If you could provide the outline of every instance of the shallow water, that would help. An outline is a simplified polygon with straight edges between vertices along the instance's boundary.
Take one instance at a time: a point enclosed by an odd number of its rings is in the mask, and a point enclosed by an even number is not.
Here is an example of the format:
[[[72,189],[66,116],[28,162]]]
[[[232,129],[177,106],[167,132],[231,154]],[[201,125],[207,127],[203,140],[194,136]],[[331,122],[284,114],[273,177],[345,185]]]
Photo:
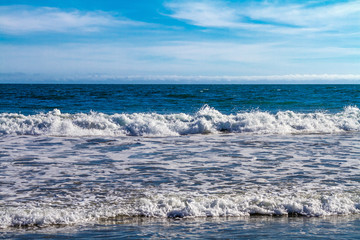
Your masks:
[[[360,236],[359,230],[360,224],[360,216],[343,217],[337,216],[316,218],[298,217],[267,217],[263,216],[251,217],[204,218],[174,220],[172,219],[160,219],[138,218],[88,226],[79,226],[55,227],[43,229],[26,229],[16,230],[12,229],[5,233],[0,234],[2,238],[21,239],[125,239],[232,239],[320,239],[358,239]]]
[[[136,137],[117,137],[95,138],[91,137],[3,136],[0,140],[2,144],[0,172],[2,179],[1,203],[3,215],[0,223],[4,227],[10,226],[91,223],[118,216],[175,217],[230,216],[246,216],[254,214],[271,215],[288,215],[321,216],[360,213],[360,181],[358,156],[360,155],[359,134],[308,135],[249,135],[229,134],[150,138]]]

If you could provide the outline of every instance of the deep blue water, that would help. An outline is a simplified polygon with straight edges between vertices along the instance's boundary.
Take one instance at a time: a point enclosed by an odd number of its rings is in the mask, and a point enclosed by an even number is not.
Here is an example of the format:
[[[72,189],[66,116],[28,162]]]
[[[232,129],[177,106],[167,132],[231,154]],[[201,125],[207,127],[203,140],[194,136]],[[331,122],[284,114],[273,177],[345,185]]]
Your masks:
[[[311,112],[323,110],[334,112],[341,110],[345,106],[360,104],[360,85],[58,85],[0,84],[0,112],[9,112],[31,114],[50,111],[56,108],[65,113],[73,113],[95,111],[109,114],[118,113],[153,112],[162,114],[175,113],[194,113],[206,104],[225,114],[258,109],[273,112],[289,110],[300,112]]]

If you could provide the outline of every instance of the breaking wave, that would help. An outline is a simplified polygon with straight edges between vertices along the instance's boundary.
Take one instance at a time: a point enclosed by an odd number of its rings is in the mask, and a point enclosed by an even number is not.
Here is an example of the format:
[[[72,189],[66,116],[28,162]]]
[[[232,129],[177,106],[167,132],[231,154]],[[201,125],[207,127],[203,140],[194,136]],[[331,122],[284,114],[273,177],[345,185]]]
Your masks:
[[[42,227],[54,225],[68,225],[91,224],[125,218],[149,217],[154,218],[185,218],[208,217],[245,217],[253,215],[275,216],[306,216],[311,217],[344,215],[360,213],[360,204],[359,195],[339,193],[339,194],[322,195],[314,193],[310,194],[289,196],[269,195],[251,193],[242,195],[202,196],[193,197],[195,196],[160,195],[145,197],[135,200],[131,203],[94,204],[87,206],[80,204],[76,204],[72,206],[62,207],[31,205],[24,205],[16,207],[0,207],[0,228],[17,227],[29,227],[33,226]]]
[[[227,115],[223,114],[211,107],[206,105],[193,115],[183,113],[177,114],[165,114],[149,113],[117,114],[110,115],[98,112],[69,114],[60,112],[60,110],[56,109],[47,113],[43,113],[32,115],[26,115],[14,113],[4,113],[0,114],[0,134],[5,135],[9,134],[28,135],[86,136],[170,136],[226,132],[237,133],[271,134],[326,133],[335,133],[360,130],[360,109],[354,106],[345,107],[342,111],[334,114],[325,112],[303,113],[298,113],[291,111],[280,111],[274,114],[262,111],[253,111]]]

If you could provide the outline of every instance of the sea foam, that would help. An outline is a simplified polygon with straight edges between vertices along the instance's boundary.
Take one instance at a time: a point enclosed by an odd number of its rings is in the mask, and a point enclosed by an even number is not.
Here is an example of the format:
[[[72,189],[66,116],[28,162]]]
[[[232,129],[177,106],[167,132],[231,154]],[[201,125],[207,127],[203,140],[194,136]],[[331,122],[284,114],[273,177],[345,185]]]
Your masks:
[[[99,222],[110,221],[124,217],[129,218],[143,217],[162,218],[185,218],[208,217],[246,217],[251,215],[282,216],[322,216],[354,214],[360,213],[360,207],[359,196],[347,194],[337,194],[323,195],[316,193],[304,195],[283,196],[266,194],[250,193],[240,195],[211,195],[206,196],[166,195],[158,194],[153,196],[143,197],[126,204],[107,203],[87,205],[79,204],[75,204],[71,206],[60,207],[31,205],[29,204],[16,207],[4,207],[0,208],[0,228],[17,227],[29,227],[33,226],[42,227],[53,225],[69,225],[94,224]]]
[[[343,111],[334,114],[325,112],[303,113],[298,113],[291,111],[280,111],[274,114],[262,111],[253,111],[227,115],[221,113],[215,109],[206,105],[193,115],[183,113],[177,114],[140,113],[126,114],[116,114],[110,115],[97,112],[69,114],[60,112],[60,110],[56,109],[47,113],[43,113],[27,116],[22,114],[12,113],[4,113],[0,114],[0,134],[35,135],[76,136],[169,136],[226,132],[239,133],[270,134],[332,133],[360,130],[360,109],[354,106],[345,107]]]

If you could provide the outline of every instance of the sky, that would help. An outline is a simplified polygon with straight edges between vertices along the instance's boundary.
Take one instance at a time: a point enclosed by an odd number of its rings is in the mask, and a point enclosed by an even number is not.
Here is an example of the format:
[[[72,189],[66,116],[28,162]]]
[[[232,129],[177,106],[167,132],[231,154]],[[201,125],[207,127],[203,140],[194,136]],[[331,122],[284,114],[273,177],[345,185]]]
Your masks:
[[[244,0],[138,0],[134,1],[124,0],[0,0],[0,82],[46,82],[149,83],[263,83],[269,82],[302,83],[360,83],[360,0],[337,1],[331,0],[294,1],[280,0],[276,1]]]

